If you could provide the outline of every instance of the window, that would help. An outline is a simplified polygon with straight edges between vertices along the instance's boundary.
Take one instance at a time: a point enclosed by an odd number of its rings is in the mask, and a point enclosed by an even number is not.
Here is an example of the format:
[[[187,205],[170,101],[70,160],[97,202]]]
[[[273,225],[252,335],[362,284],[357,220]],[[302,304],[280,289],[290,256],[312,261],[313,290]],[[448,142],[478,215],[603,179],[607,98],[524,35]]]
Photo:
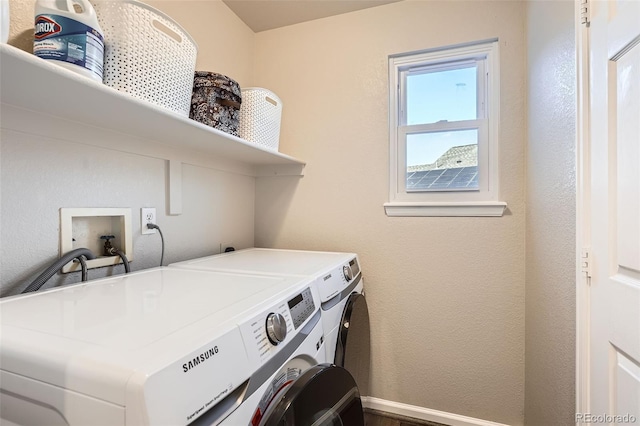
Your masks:
[[[393,56],[389,59],[390,88],[390,201],[384,205],[388,216],[501,216],[507,204],[498,201],[498,174],[497,165],[499,104],[498,41],[493,41]]]

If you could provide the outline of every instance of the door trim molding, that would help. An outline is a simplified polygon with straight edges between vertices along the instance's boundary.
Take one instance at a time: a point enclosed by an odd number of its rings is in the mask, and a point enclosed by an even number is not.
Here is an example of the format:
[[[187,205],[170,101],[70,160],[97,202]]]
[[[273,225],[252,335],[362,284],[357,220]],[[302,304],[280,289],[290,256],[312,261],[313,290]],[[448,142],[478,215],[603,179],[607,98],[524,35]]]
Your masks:
[[[590,167],[590,139],[589,135],[590,121],[589,64],[589,25],[581,23],[581,0],[575,0],[575,26],[577,70],[576,119],[576,294],[576,413],[590,413],[590,360],[589,356],[590,338],[590,280],[581,266],[583,249],[590,246]],[[587,260],[593,263],[593,258]]]

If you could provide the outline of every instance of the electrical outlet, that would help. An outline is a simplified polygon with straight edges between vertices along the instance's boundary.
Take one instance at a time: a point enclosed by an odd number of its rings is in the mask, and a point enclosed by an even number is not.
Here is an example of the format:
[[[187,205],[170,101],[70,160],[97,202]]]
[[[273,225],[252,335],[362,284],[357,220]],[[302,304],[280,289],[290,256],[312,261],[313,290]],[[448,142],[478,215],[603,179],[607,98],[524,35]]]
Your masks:
[[[141,208],[141,234],[151,234],[156,233],[156,230],[147,228],[147,223],[157,224],[156,219],[156,208]]]

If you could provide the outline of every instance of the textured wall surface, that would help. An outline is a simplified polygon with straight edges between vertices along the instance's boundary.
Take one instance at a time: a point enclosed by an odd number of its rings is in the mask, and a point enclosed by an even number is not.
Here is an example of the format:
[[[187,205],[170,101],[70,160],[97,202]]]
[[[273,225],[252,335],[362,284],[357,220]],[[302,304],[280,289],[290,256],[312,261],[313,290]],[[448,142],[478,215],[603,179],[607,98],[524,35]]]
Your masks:
[[[140,235],[140,207],[156,207],[158,219],[166,240],[165,263],[218,252],[221,242],[232,243],[241,248],[254,245],[254,222],[255,178],[219,170],[200,161],[191,164],[187,153],[175,157],[185,161],[182,172],[183,214],[175,216],[167,215],[167,162],[151,151],[145,156],[83,145],[62,134],[41,136],[28,129],[13,129],[13,124],[2,121],[0,145],[0,204],[2,211],[0,218],[0,295],[6,296],[20,291],[59,255],[59,209],[63,207],[127,207],[132,209],[134,260],[131,265],[133,271],[159,265],[161,248],[159,235]],[[168,13],[194,37],[199,46],[198,67],[228,74],[247,84],[251,82],[253,47],[253,33],[220,1],[181,2],[175,1],[159,1],[154,5]],[[11,43],[25,50],[31,50],[33,36],[33,0],[11,0]],[[209,32],[203,31],[204,17],[208,24],[223,30],[224,34],[233,36],[235,45],[211,43]],[[129,135],[92,128],[103,139],[112,138],[121,144],[136,143]],[[79,282],[79,273],[54,276],[45,287]],[[89,271],[90,279],[122,273],[122,265]],[[53,119],[52,128],[59,124]]]
[[[35,1],[25,0],[9,0],[10,12],[10,28],[8,44],[18,47],[25,51],[32,52],[33,48],[33,44],[35,9]]]
[[[524,395],[524,355],[525,197],[524,193],[525,107],[525,4],[521,2],[407,1],[256,34],[256,85],[271,89],[284,100],[281,149],[308,162],[303,179],[279,178],[261,179],[256,186],[256,245],[264,246],[350,251],[361,254],[371,318],[372,342],[372,396],[394,401],[516,425],[523,423]],[[388,199],[389,136],[388,121],[388,54],[499,37],[501,63],[500,198],[510,205],[502,218],[392,218],[385,215],[383,205]]]
[[[574,425],[575,399],[575,304],[576,178],[575,174],[576,106],[576,68],[574,18],[574,4],[570,1],[531,1],[527,5],[528,65],[528,91],[527,204],[526,309],[526,362],[525,417],[527,425]]]

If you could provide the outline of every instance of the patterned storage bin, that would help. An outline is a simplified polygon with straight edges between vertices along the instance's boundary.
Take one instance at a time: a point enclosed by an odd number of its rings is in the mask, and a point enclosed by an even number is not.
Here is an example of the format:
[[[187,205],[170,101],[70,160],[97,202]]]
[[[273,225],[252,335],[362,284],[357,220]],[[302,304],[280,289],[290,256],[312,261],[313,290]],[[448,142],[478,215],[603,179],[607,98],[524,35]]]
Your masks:
[[[190,118],[202,123],[238,137],[238,127],[240,111],[242,100],[242,95],[240,87],[237,82],[224,75],[211,72],[196,71],[194,80],[193,93],[191,101]]]
[[[251,87],[242,89],[242,98],[243,100],[240,111],[239,136],[246,140],[260,145],[268,149],[277,151],[279,146],[279,142],[282,108],[282,102],[274,93],[264,88]]]
[[[143,3],[133,0],[101,0],[92,2],[104,34],[105,50],[103,82],[110,87],[168,109],[184,116],[189,116],[190,104],[197,52],[197,46],[189,34],[178,24],[165,14]]]

